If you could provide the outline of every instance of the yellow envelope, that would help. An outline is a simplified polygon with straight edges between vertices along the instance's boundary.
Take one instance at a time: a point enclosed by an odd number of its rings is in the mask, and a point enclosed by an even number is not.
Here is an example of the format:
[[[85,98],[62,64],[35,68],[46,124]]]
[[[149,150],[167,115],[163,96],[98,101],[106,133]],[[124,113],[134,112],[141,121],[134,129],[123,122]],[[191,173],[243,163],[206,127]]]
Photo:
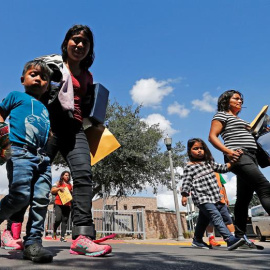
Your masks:
[[[97,125],[99,126],[91,126],[84,130],[89,144],[90,150],[91,160],[91,164],[92,166],[101,160],[120,147],[121,145],[110,131],[102,125]]]
[[[60,198],[63,205],[64,205],[72,200],[72,196],[68,188],[66,187],[64,187],[64,191],[63,192],[59,191],[58,190],[58,194]]]

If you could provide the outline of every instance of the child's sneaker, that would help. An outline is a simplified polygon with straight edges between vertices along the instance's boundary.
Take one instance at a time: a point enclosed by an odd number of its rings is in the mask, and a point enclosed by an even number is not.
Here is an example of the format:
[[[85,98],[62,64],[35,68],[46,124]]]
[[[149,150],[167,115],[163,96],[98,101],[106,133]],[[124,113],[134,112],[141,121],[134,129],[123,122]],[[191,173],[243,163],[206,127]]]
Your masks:
[[[64,238],[66,237],[61,237],[60,240],[62,242],[66,242],[68,241]]]
[[[110,245],[99,245],[94,243],[90,238],[86,236],[80,235],[74,240],[73,241],[71,246],[70,251],[71,254],[80,255],[84,255],[92,257],[105,256],[103,255],[107,254],[111,253],[112,249]]]
[[[209,244],[212,246],[217,246],[215,247],[222,246],[216,241],[214,236],[210,236],[209,239]]]
[[[226,240],[227,244],[227,247],[229,251],[233,250],[245,244],[245,240],[242,238],[238,238],[232,235]]]
[[[200,239],[193,238],[192,245],[194,247],[205,249],[211,249],[211,246],[207,245],[203,240],[198,240]]]
[[[57,236],[56,233],[53,233],[53,237],[52,235],[53,240],[57,240]]]
[[[43,263],[50,262],[53,260],[53,256],[51,252],[43,247],[41,243],[35,243],[26,247],[25,248],[23,252],[23,258],[29,260],[33,260],[31,261],[36,262]]]
[[[23,250],[23,244],[21,239],[19,239],[15,240],[11,234],[11,231],[7,230],[4,230],[2,234],[1,240],[1,244],[2,248],[10,250]]]

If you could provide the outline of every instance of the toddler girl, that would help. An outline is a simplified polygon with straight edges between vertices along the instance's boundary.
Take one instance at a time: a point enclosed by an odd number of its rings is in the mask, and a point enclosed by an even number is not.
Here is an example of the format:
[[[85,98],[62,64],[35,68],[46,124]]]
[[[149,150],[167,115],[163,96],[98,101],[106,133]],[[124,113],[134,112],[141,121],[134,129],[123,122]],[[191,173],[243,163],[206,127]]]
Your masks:
[[[227,243],[228,250],[232,250],[237,248],[245,243],[244,239],[233,236],[224,224],[222,217],[216,205],[221,199],[220,191],[217,182],[216,177],[214,172],[223,173],[227,172],[232,167],[231,163],[219,164],[215,162],[210,151],[204,141],[198,138],[189,139],[187,146],[188,154],[190,161],[184,168],[184,172],[182,177],[183,181],[181,192],[182,198],[182,205],[186,206],[187,202],[187,198],[191,192],[192,199],[194,203],[199,209],[199,215],[195,231],[195,235],[191,246],[207,249],[211,248],[202,240],[205,231],[210,221],[217,229]]]

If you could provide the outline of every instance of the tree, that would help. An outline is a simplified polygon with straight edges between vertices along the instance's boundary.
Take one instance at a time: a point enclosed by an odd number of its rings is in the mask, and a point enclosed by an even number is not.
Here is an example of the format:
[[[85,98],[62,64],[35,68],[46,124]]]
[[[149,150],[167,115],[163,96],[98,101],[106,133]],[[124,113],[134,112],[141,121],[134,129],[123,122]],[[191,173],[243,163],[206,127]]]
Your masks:
[[[249,209],[250,208],[254,206],[258,206],[257,205],[261,204],[259,199],[258,195],[254,193],[251,201],[249,205]]]
[[[108,105],[107,114],[107,118],[109,125],[109,129],[119,141],[121,147],[111,154],[93,166],[94,193],[101,195],[102,191],[102,184],[105,188],[105,191],[109,193],[113,191],[119,196],[134,194],[138,191],[142,191],[147,184],[153,188],[154,194],[158,185],[161,184],[170,187],[170,181],[169,160],[166,152],[161,151],[160,141],[164,135],[158,125],[149,126],[141,119],[140,115],[141,105],[134,109],[129,105],[125,107],[116,102]],[[172,156],[175,168],[179,166],[183,167],[183,163],[185,159],[185,155],[181,154],[185,148],[179,141],[172,150]],[[60,156],[55,163],[59,165],[64,163]],[[176,172],[176,181],[180,178]]]

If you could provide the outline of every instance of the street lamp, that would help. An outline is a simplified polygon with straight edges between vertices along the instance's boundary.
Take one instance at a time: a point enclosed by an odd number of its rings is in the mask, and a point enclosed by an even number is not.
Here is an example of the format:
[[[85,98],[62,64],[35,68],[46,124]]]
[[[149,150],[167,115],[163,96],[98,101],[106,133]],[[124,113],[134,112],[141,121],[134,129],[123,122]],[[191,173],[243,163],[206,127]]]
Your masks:
[[[177,221],[178,233],[177,240],[179,241],[184,240],[181,223],[180,216],[179,205],[177,195],[175,180],[173,164],[171,152],[172,138],[170,138],[167,136],[164,140],[164,142],[167,148],[169,155],[170,166],[171,174],[172,185],[174,198],[175,208]]]

